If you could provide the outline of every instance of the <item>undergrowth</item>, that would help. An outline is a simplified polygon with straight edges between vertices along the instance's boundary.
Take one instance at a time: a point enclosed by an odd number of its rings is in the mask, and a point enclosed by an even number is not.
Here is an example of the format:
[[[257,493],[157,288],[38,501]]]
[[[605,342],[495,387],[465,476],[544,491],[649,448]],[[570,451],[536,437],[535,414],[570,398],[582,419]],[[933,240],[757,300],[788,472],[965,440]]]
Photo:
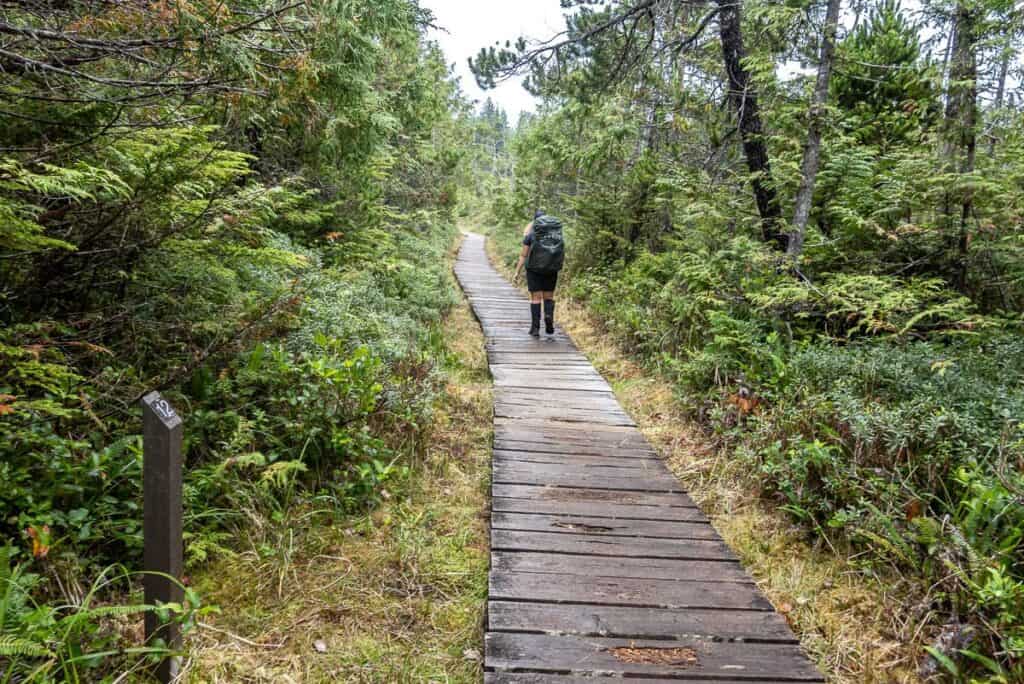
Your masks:
[[[826,298],[818,304],[823,320],[836,319],[839,337],[814,334],[804,315],[782,315],[763,305],[787,287],[770,268],[758,270],[756,259],[736,260],[735,255],[669,252],[642,257],[617,269],[577,268],[567,288],[602,332],[592,339],[611,339],[629,349],[631,357],[669,384],[634,404],[641,414],[677,415],[676,433],[697,424],[700,434],[689,439],[677,464],[687,483],[716,510],[724,487],[758,495],[765,504],[743,506],[716,521],[726,537],[769,579],[768,592],[778,605],[810,604],[795,625],[833,673],[847,673],[848,681],[930,678],[1005,682],[1021,680],[1024,570],[1021,552],[1024,533],[1024,435],[1021,431],[1024,368],[1015,323],[940,306],[924,318],[913,312],[929,309],[912,295],[894,298],[869,286],[834,310]],[[845,571],[862,579],[850,584],[877,626],[876,637],[855,632],[862,613],[826,605],[837,576]],[[797,584],[797,592],[772,592],[772,583],[792,573],[792,555],[817,558],[831,587]],[[510,264],[517,250],[517,230],[510,225],[492,239],[500,261]],[[929,317],[946,333],[898,335]],[[730,536],[729,527],[752,527]]]
[[[279,516],[246,528],[240,548],[201,570],[193,581],[212,602],[232,608],[207,619],[191,637],[190,680],[210,682],[249,681],[474,682],[480,679],[482,625],[488,560],[485,511],[490,441],[490,385],[480,332],[463,300],[434,329],[441,387],[432,401],[435,413],[422,450],[403,462],[407,468],[381,492],[385,500],[371,512],[347,515],[314,500],[286,507]]]
[[[445,378],[436,361],[445,357],[444,342],[435,322],[456,301],[446,253],[455,233],[434,217],[412,216],[408,222],[357,240],[330,239],[317,246],[300,247],[284,235],[264,228],[260,236],[275,258],[256,269],[250,256],[187,276],[220,279],[195,287],[222,288],[225,303],[252,296],[255,281],[274,304],[244,335],[209,356],[163,393],[184,414],[186,568],[190,574],[219,558],[236,556],[239,536],[251,528],[261,535],[303,506],[310,522],[366,510],[380,503],[397,483],[406,481],[415,455],[422,454]],[[138,569],[141,552],[141,445],[132,411],[101,424],[87,398],[111,393],[107,378],[116,378],[120,395],[137,392],[132,383],[139,366],[100,355],[101,371],[75,355],[59,325],[11,326],[0,333],[9,408],[0,427],[2,528],[9,541],[0,557],[3,602],[0,659],[5,675],[18,680],[100,680],[140,668],[156,653],[141,649],[139,575],[125,570],[116,573],[118,583],[105,580],[112,562]],[[168,617],[191,627],[208,608],[190,588],[186,605],[168,607]],[[277,557],[289,548],[278,539],[258,547],[256,554]],[[195,325],[218,326],[216,311],[205,311]],[[198,300],[208,307],[215,298],[209,289]],[[415,225],[425,219],[432,223],[427,233]],[[152,349],[137,353],[153,359]]]

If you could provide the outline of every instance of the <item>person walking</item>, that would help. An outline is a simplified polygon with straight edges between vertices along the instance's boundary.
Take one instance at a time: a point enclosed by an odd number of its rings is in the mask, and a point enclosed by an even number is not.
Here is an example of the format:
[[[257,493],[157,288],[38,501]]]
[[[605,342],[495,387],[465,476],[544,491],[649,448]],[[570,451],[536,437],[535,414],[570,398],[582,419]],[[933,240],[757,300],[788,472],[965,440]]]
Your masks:
[[[558,274],[564,263],[564,242],[561,223],[557,218],[547,215],[541,210],[537,210],[532,221],[525,227],[520,256],[515,270],[514,281],[518,283],[522,270],[525,265],[527,286],[530,293],[531,305],[531,325],[529,334],[534,337],[540,337],[540,322],[542,306],[544,315],[545,330],[548,335],[554,335],[554,293],[557,284]]]

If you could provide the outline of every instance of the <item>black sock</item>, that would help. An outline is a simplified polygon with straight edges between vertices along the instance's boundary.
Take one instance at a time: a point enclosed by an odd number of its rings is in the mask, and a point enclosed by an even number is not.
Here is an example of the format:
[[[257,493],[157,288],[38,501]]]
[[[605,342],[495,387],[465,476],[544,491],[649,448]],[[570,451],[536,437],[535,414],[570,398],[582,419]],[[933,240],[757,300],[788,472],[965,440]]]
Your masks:
[[[541,315],[541,303],[531,303],[531,310],[532,328],[539,328]]]

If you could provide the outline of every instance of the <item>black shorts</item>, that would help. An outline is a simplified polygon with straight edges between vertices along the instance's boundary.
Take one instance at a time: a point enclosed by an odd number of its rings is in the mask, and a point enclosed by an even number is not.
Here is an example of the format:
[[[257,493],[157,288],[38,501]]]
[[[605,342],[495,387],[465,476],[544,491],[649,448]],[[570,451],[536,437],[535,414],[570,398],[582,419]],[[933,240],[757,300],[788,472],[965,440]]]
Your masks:
[[[527,284],[529,292],[536,292],[540,291],[553,292],[556,288],[558,273],[540,273],[526,269],[526,276]]]

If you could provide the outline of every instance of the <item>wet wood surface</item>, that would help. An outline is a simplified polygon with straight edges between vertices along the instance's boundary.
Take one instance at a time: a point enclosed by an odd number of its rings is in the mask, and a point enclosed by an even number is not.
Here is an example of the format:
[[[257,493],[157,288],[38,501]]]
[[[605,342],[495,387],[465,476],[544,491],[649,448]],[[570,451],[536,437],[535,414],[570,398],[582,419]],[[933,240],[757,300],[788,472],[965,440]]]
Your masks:
[[[530,319],[528,300],[489,264],[482,236],[467,234],[455,266],[457,276],[484,331],[495,396],[492,479],[491,560],[484,667],[487,684],[574,684],[601,678],[637,678],[647,682],[819,682],[825,680],[800,648],[784,618],[778,614],[618,403],[612,389],[563,331],[536,339],[527,335]]]

